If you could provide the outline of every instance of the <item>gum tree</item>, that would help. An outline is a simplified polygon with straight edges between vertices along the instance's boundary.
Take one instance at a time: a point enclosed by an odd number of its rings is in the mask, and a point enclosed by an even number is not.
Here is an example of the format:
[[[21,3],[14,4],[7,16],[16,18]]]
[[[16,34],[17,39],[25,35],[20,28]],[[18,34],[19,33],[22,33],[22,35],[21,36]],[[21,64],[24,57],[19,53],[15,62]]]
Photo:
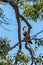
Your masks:
[[[10,45],[9,45],[9,40],[5,39],[2,38],[0,39],[0,60],[2,61],[0,63],[1,65],[17,65],[18,64],[18,65],[27,65],[28,63],[31,60],[31,65],[33,65],[35,63],[35,65],[37,65],[37,63],[41,63],[43,61],[43,56],[41,56],[41,54],[39,55],[39,57],[37,57],[35,55],[36,50],[38,50],[38,48],[39,46],[43,46],[43,39],[42,38],[40,39],[40,38],[37,38],[37,35],[40,34],[41,32],[43,32],[43,30],[42,30],[31,37],[32,37],[28,38],[30,36],[30,32],[31,32],[32,27],[29,22],[28,19],[33,21],[34,20],[36,22],[36,21],[38,22],[37,19],[40,19],[40,20],[43,19],[43,1],[42,0],[26,0],[25,1],[23,0],[21,1],[21,0],[0,0],[0,4],[2,4],[3,5],[5,3],[5,4],[7,3],[11,5],[13,9],[15,10],[16,18],[17,19],[17,26],[18,26],[18,36],[17,37],[18,37],[18,42],[14,46],[10,47]],[[21,40],[21,24],[22,22],[19,22],[23,20],[27,26],[28,29],[27,31],[27,33],[28,34],[26,40],[25,39]],[[8,56],[8,52],[14,48],[16,48],[17,45],[19,48],[18,51],[14,57],[15,59],[12,60],[12,58],[10,56]],[[29,53],[30,52],[30,55],[28,54],[28,56],[27,56],[22,52],[22,42],[24,43],[25,42],[25,49],[27,49]],[[32,40],[34,40],[34,43],[36,45],[34,49],[31,46],[29,42],[30,40],[32,41]],[[2,25],[2,23],[7,25],[10,23],[7,21],[7,19],[6,20],[4,20],[4,22],[0,20],[0,23]],[[0,17],[5,16],[3,15],[3,11],[2,8],[0,8]],[[23,9],[23,14],[20,14],[19,9],[20,8]],[[30,46],[29,48],[28,45]],[[7,49],[7,48],[9,48]],[[14,60],[16,60],[14,61]],[[32,4],[31,4],[32,3]],[[3,27],[3,26],[2,26]],[[8,30],[8,29],[7,29]],[[32,42],[33,43],[33,42]],[[5,50],[6,49],[6,50]],[[13,61],[13,62],[12,62]],[[13,63],[14,62],[14,63]]]

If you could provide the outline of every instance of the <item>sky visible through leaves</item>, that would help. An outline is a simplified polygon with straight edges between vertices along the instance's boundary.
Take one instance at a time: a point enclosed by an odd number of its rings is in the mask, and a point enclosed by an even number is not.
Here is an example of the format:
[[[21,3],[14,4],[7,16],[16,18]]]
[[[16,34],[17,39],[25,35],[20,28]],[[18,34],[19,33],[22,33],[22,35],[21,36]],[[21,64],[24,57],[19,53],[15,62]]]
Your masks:
[[[16,21],[15,13],[12,7],[10,5],[5,5],[5,6],[4,5],[0,4],[0,8],[2,8],[4,10],[4,13],[7,19],[8,18],[11,24],[10,25],[5,25],[3,24],[4,27],[12,31],[7,31],[0,26],[0,37],[8,37],[9,40],[11,40],[11,46],[12,46],[18,42],[18,38],[17,38],[17,22]],[[43,30],[43,21],[42,20],[41,21],[38,19],[38,22],[34,22],[35,21],[29,20],[29,23],[32,25],[31,36],[42,30]],[[41,52],[43,56],[43,47],[42,46],[39,48],[39,51],[37,51],[37,53],[36,53],[38,57],[38,54]],[[17,47],[11,51],[9,52],[9,54],[15,54],[17,50],[16,48],[19,48]],[[23,51],[25,54],[28,54],[28,52],[26,52],[27,50],[25,50],[24,45],[23,46],[22,50],[23,50]],[[41,34],[38,35],[38,38],[42,38],[43,37],[43,32]],[[22,21],[21,25],[22,25],[22,27],[26,24]],[[22,10],[20,10],[20,12],[22,14]],[[22,32],[22,29],[21,29],[21,32]],[[22,38],[23,38],[23,35]],[[33,46],[34,47],[34,45]],[[34,42],[33,42],[34,43]],[[15,50],[15,51],[14,51]],[[25,52],[26,52],[26,53]]]

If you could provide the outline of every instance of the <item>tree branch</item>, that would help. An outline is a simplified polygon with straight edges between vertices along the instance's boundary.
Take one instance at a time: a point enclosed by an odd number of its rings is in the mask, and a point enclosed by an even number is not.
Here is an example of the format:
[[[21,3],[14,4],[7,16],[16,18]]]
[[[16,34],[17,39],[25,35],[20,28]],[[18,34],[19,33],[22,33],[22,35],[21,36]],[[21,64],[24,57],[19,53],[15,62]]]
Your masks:
[[[13,49],[17,46],[19,45],[19,41],[18,43],[17,43],[8,49],[7,50],[8,52]],[[31,38],[33,39],[29,39],[31,40],[38,39],[36,38]],[[26,42],[25,41],[25,40],[21,40],[20,42]],[[29,43],[29,40],[28,41]]]
[[[8,49],[7,50],[8,52],[13,49],[20,44],[18,43],[20,42],[17,43]],[[24,42],[24,40],[19,41],[22,42]]]
[[[27,20],[21,15],[20,16],[19,10],[17,4],[15,4],[13,0],[9,0],[11,1],[8,0],[9,3],[15,10],[17,22],[18,24],[18,38],[20,45],[19,43],[19,47],[20,51],[22,46],[20,40],[21,42],[21,27],[20,23],[20,19],[21,17],[23,21],[24,19],[24,21],[27,25],[29,30],[31,30],[32,27],[31,26]],[[4,2],[5,2],[5,1],[4,0]]]
[[[35,37],[39,34],[43,32],[43,30],[41,30],[41,31],[31,36],[32,37],[34,38]]]
[[[23,16],[19,14],[19,17],[23,19],[21,20],[25,20],[24,21],[28,27],[28,28],[32,29],[31,25],[29,23]]]
[[[19,10],[17,5],[12,1],[9,2],[11,6],[15,9],[16,17],[18,25],[18,34],[19,46],[19,50],[23,49],[22,48],[22,45],[20,41],[21,41],[21,26],[19,16]]]
[[[28,21],[20,14],[18,8],[17,4],[15,4],[13,0],[3,0],[3,2],[9,2],[9,3],[15,10],[17,14],[18,12],[19,17],[23,19],[21,20],[25,20],[23,21],[27,24],[28,28],[32,29],[30,28],[32,28]]]
[[[25,48],[29,51],[31,55],[32,61],[31,65],[33,65],[33,59],[34,57],[32,51],[27,45],[27,43],[25,43]]]

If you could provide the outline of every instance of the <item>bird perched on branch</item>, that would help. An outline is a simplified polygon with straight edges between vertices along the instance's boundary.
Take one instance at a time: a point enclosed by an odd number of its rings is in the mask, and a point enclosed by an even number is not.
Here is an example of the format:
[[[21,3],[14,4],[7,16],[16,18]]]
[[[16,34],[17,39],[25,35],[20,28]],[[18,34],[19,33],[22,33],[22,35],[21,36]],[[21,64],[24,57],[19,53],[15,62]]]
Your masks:
[[[30,35],[28,34],[28,31],[25,30],[26,26],[23,27],[23,36],[24,36],[24,39],[26,43],[31,43],[32,44],[32,41],[30,40]],[[29,36],[28,35],[29,35]]]

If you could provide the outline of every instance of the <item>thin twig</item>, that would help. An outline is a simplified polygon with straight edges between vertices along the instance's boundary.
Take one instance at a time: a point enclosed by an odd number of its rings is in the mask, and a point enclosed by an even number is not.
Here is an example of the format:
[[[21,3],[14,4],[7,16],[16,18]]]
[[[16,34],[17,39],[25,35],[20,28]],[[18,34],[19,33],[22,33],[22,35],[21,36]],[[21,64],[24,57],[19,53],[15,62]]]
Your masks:
[[[39,34],[43,32],[43,30],[41,30],[41,31],[31,36],[32,39],[33,36],[33,38],[37,36]]]
[[[8,52],[15,48],[17,45],[18,47],[19,42],[14,45],[9,49],[8,48]],[[36,38],[31,38],[33,39],[29,39],[31,40],[38,39]],[[21,40],[20,42],[25,42],[25,40]],[[28,41],[29,43],[29,40]],[[29,46],[30,46],[30,45],[29,44]]]
[[[7,50],[8,52],[13,49],[20,44],[18,43],[20,42],[17,43],[11,47]],[[24,42],[24,40],[19,41],[22,42]]]

